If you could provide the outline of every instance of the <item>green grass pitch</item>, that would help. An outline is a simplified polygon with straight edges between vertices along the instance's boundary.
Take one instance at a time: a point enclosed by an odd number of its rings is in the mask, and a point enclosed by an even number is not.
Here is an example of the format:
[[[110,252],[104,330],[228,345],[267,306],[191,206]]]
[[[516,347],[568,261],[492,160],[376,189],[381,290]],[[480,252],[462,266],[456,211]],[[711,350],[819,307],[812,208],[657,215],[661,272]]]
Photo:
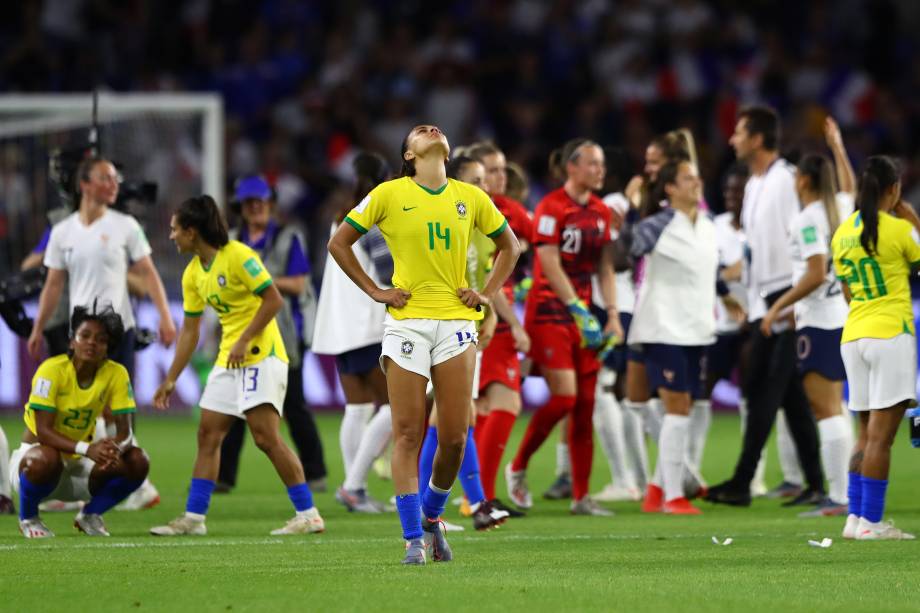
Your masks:
[[[71,514],[44,514],[57,538],[32,543],[19,536],[15,517],[0,516],[0,611],[326,611],[333,610],[516,611],[814,611],[917,611],[920,607],[920,542],[853,543],[840,540],[841,518],[801,520],[774,501],[759,500],[748,510],[701,505],[702,517],[642,516],[638,503],[613,503],[614,518],[571,517],[566,503],[541,501],[539,495],[552,479],[553,445],[547,443],[531,464],[530,481],[538,502],[529,516],[487,533],[476,533],[451,505],[445,518],[468,526],[466,532],[449,535],[456,561],[411,568],[400,565],[403,548],[397,516],[348,514],[333,499],[332,491],[315,496],[327,524],[326,534],[271,538],[268,531],[281,525],[293,514],[283,488],[267,461],[248,439],[238,487],[231,495],[215,495],[208,520],[209,536],[174,539],[149,537],[146,530],[181,513],[194,455],[195,421],[142,415],[139,434],[152,459],[152,478],[162,494],[162,504],[149,511],[108,513],[109,539],[91,539],[73,531]],[[905,428],[896,442],[887,514],[908,530],[920,533],[920,450],[910,449]],[[736,416],[716,417],[706,451],[704,473],[713,483],[729,475],[740,446]],[[319,417],[333,486],[341,482],[342,470],[337,441],[339,413]],[[592,484],[595,491],[610,477],[598,450]],[[0,420],[13,445],[17,445],[22,422],[11,417]],[[382,499],[391,496],[390,484],[371,477],[371,492]],[[810,548],[808,539],[834,538],[830,549]],[[778,481],[776,454],[771,451],[768,484]],[[524,427],[520,420],[506,456],[515,448]],[[730,546],[713,545],[711,536],[734,538]]]

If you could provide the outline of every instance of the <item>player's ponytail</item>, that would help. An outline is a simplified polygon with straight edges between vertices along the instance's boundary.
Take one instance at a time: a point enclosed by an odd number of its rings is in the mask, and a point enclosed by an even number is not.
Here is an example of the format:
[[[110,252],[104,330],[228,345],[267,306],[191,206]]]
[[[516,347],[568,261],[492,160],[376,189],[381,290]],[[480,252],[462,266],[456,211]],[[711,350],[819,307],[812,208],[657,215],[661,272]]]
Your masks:
[[[184,228],[194,228],[204,242],[215,248],[220,248],[227,244],[229,240],[227,225],[214,199],[208,195],[203,195],[190,198],[181,203],[175,214],[177,224]]]
[[[566,164],[577,162],[581,154],[584,147],[593,146],[599,146],[594,142],[585,138],[576,138],[568,141],[561,147],[552,151],[549,158],[549,168],[554,177],[563,182],[568,178]]]
[[[874,156],[869,158],[859,181],[859,188],[856,199],[856,206],[860,213],[860,217],[863,228],[860,238],[861,244],[866,253],[871,256],[877,253],[879,214],[879,207],[884,193],[899,182],[899,170],[897,164],[890,158],[886,156]]]
[[[810,189],[817,193],[824,206],[829,228],[830,237],[833,235],[840,223],[839,214],[836,198],[837,189],[833,165],[826,156],[818,154],[808,154],[799,161],[797,168],[797,172],[808,180]]]

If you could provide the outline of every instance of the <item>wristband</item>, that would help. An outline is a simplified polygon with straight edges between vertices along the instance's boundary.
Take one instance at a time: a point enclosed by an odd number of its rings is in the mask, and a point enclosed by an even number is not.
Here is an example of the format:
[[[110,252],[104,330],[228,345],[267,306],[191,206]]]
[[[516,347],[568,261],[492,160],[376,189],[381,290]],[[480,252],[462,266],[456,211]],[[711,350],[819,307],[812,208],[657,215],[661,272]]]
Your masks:
[[[90,445],[86,441],[81,441],[76,443],[75,448],[75,453],[84,456],[86,456]]]

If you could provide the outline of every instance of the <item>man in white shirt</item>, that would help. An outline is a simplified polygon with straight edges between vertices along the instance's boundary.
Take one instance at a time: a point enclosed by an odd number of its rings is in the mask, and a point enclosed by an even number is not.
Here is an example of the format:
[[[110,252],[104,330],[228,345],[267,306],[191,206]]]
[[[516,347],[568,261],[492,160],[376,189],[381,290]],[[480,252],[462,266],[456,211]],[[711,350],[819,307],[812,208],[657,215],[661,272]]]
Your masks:
[[[783,406],[807,483],[807,488],[789,504],[816,503],[823,495],[823,476],[819,460],[817,430],[796,367],[794,328],[785,320],[776,324],[770,337],[763,336],[758,325],[769,307],[792,283],[792,261],[788,248],[789,225],[799,212],[800,206],[796,192],[794,168],[778,155],[779,119],[774,110],[763,107],[752,107],[741,111],[731,142],[738,159],[749,166],[751,176],[745,188],[742,221],[749,251],[748,308],[752,339],[746,379],[743,386],[749,413],[742,451],[732,478],[710,489],[707,497],[709,501],[744,506],[750,505],[750,485],[779,407]]]

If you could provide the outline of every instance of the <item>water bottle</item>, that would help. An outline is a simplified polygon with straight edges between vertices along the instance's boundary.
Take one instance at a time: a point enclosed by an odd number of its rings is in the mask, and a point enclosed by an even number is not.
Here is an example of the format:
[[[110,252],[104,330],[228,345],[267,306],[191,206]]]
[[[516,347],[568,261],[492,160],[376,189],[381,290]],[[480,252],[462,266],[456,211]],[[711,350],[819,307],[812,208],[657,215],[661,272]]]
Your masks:
[[[908,410],[906,414],[910,424],[910,437],[912,446],[916,448],[920,448],[920,407],[916,407]]]

